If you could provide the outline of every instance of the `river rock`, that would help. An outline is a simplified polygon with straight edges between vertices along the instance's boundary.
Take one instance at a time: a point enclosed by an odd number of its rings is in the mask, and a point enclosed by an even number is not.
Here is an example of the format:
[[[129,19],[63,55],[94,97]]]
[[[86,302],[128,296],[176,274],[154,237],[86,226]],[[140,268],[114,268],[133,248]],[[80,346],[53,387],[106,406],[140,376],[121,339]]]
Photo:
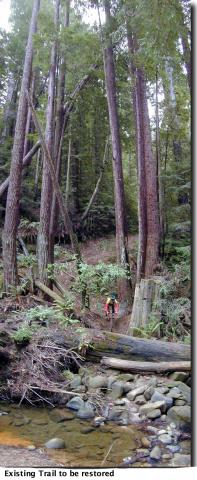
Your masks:
[[[174,406],[168,410],[167,416],[167,420],[171,422],[173,422],[180,427],[189,427],[191,423],[191,407],[187,405],[183,406]]]
[[[157,461],[161,459],[161,450],[159,446],[155,446],[152,450],[150,454],[150,458],[154,460],[158,460]]]
[[[190,454],[191,452],[191,441],[189,440],[184,440],[180,442],[180,446],[181,450],[184,454]]]
[[[77,396],[78,397],[74,397],[69,401],[68,401],[66,405],[68,409],[76,410],[76,411],[83,407],[84,407],[85,403],[83,399],[82,398]]]
[[[170,379],[175,381],[179,381],[183,382],[187,380],[189,375],[187,374],[189,373],[183,372],[174,372],[169,375],[169,377]]]
[[[175,387],[173,388],[168,392],[167,397],[174,399],[177,399],[181,397],[181,393],[178,387]]]
[[[107,380],[107,388],[110,389],[111,389],[112,384],[117,381],[117,376],[112,376],[114,375],[110,376],[109,376]]]
[[[109,412],[108,416],[108,420],[110,421],[118,421],[120,420],[122,416],[125,411],[123,408],[114,406],[114,408],[113,406]]]
[[[91,377],[91,375],[88,379],[88,387],[93,388],[107,388],[108,386],[108,378],[104,376],[97,376]]]
[[[153,385],[149,386],[147,390],[144,392],[144,396],[146,400],[150,400],[152,396],[153,395],[155,390],[153,386],[151,386]]]
[[[130,413],[129,416],[129,424],[141,423],[143,421],[143,417],[142,416],[140,417],[139,413]]]
[[[130,382],[134,380],[135,379],[135,375],[127,373],[121,373],[123,374],[119,374],[117,377],[118,382],[119,381],[126,382]]]
[[[160,409],[155,409],[151,411],[150,411],[146,414],[147,418],[151,419],[155,419],[160,417],[161,416],[161,412]]]
[[[184,406],[186,403],[184,400],[176,399],[174,403],[175,406]]]
[[[74,414],[66,409],[58,409],[54,408],[56,409],[52,410],[50,416],[53,421],[59,423],[66,421],[70,421],[74,419],[75,418]]]
[[[151,441],[146,437],[142,437],[141,440],[142,447],[149,448],[151,445]]]
[[[166,386],[162,386],[158,387],[157,385],[157,392],[162,393],[160,394],[165,394],[169,392],[169,388]]]
[[[81,386],[81,376],[77,374],[73,376],[75,377],[71,380],[70,384],[70,388],[72,389],[75,389]]]
[[[162,454],[162,459],[164,460],[168,460],[172,458],[172,454],[170,453],[164,453],[166,454]]]
[[[85,406],[83,407],[82,407],[78,410],[76,415],[77,415],[78,418],[85,419],[90,419],[94,418],[95,412],[94,414],[94,409],[90,407]]]
[[[118,381],[114,382],[111,386],[110,398],[113,400],[116,400],[122,396],[123,392],[123,384],[124,386],[123,382],[119,382]]]
[[[93,426],[96,427],[101,426],[99,425],[104,425],[104,423],[106,420],[106,418],[102,416],[98,417],[95,417],[92,423]]]
[[[28,451],[32,451],[36,450],[36,446],[34,445],[28,445],[27,448]]]
[[[166,448],[168,449],[173,453],[178,453],[176,452],[180,451],[180,446],[176,445],[167,445]]]
[[[191,402],[191,388],[189,386],[182,382],[179,382],[179,383],[178,387],[182,395],[182,397],[189,405]]]
[[[135,398],[139,395],[143,394],[145,391],[146,389],[147,391],[148,386],[149,385],[146,384],[142,385],[136,388],[131,391],[126,395],[128,399],[132,401],[136,399]]]
[[[51,439],[45,443],[45,447],[46,447],[50,449],[60,449],[65,448],[66,444],[65,446],[65,441],[63,439],[59,438],[53,438]]]
[[[131,456],[130,456],[123,458],[123,464],[126,465],[130,465],[136,462],[137,458],[137,456],[135,455]]]
[[[158,434],[158,429],[155,427],[151,425],[148,425],[146,428],[147,432],[153,433],[154,434]]]
[[[136,397],[135,402],[137,405],[141,405],[140,406],[145,404],[146,402],[146,401],[143,395],[140,395]]]
[[[161,410],[166,407],[166,405],[164,401],[159,401],[155,402],[151,402],[144,405],[139,408],[139,412],[146,415],[153,410],[159,409]],[[160,413],[161,415],[161,412]]]
[[[95,430],[93,426],[87,426],[89,427],[84,427],[80,430],[82,434],[87,434],[93,432]]]
[[[141,458],[149,456],[150,454],[149,450],[145,448],[138,448],[140,449],[136,449],[137,455],[138,453],[138,458]]]
[[[127,393],[134,389],[134,388],[133,384],[129,382],[125,382],[123,385],[123,392],[126,393]]]
[[[170,398],[162,394],[156,390],[155,391],[151,398],[151,402],[156,402],[161,401],[165,402],[165,408],[163,405],[162,412],[163,413],[165,413],[167,409],[168,409],[173,405],[173,401],[172,398]]]
[[[168,445],[172,443],[172,438],[169,434],[165,433],[166,434],[159,435],[158,440],[162,443],[166,445]]]
[[[127,401],[129,404],[129,400],[125,398],[123,398],[115,400],[114,405],[119,406],[123,406],[127,404]]]
[[[191,466],[191,456],[189,455],[185,455],[181,453],[175,453],[173,458],[169,466],[174,466],[179,467],[183,466],[187,467]]]
[[[162,414],[160,418],[160,419],[162,422],[166,422],[166,416],[167,418],[166,414]]]

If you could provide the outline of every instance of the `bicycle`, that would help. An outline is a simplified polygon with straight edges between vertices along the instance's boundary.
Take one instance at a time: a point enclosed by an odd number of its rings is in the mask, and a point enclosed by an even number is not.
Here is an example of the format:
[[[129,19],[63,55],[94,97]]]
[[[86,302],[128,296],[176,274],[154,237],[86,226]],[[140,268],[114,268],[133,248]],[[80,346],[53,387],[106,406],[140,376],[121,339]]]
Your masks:
[[[111,311],[106,314],[108,315],[106,315],[110,323],[109,331],[113,332],[112,331],[114,322],[115,314],[111,308]]]

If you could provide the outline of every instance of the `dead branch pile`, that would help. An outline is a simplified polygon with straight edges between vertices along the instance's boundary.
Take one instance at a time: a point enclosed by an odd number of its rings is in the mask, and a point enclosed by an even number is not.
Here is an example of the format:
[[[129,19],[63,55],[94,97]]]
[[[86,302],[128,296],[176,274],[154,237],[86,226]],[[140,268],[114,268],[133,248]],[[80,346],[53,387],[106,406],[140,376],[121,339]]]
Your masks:
[[[62,403],[66,403],[71,395],[75,395],[75,392],[69,392],[69,383],[64,374],[65,370],[75,370],[80,366],[83,359],[79,354],[71,349],[67,349],[63,347],[57,337],[54,340],[52,335],[43,338],[43,333],[40,332],[28,346],[19,353],[19,358],[12,369],[12,374],[7,386],[7,396],[12,400],[21,402],[25,401],[31,404],[42,403],[46,403],[52,406]]]

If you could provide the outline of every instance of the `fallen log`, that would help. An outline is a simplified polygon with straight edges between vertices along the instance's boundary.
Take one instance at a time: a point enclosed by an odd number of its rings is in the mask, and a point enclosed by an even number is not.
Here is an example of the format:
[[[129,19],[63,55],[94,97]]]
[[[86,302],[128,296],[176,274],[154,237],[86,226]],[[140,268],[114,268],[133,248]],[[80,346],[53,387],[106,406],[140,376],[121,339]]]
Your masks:
[[[132,361],[108,357],[103,357],[101,360],[101,364],[106,366],[110,368],[132,372],[139,373],[155,372],[160,373],[164,372],[185,371],[191,371],[191,362],[187,361],[183,362],[184,361],[168,362],[148,362]]]
[[[40,281],[37,279],[34,280],[34,285],[38,288],[44,293],[54,300],[61,303],[63,302],[63,298],[55,292],[50,289],[50,288],[45,285]]]
[[[104,356],[120,358],[132,360],[169,361],[190,361],[191,357],[191,350],[189,345],[178,343],[167,342],[156,340],[143,339],[116,333],[107,331],[96,331],[92,329],[83,328],[81,332],[77,329],[76,334],[72,329],[71,334],[68,329],[64,338],[64,342],[68,347],[76,348],[84,342],[87,346],[86,353],[86,358],[92,360],[99,360]]]

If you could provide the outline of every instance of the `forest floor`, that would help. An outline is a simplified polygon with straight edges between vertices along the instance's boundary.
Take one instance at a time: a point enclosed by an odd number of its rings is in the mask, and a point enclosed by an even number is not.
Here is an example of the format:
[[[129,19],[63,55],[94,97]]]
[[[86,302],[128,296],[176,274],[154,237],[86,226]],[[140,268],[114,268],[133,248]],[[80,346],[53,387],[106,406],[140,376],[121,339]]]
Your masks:
[[[181,447],[180,442],[182,433],[175,434],[167,424],[167,416],[159,414],[159,418],[153,419],[141,418],[139,413],[142,397],[130,401],[125,392],[143,386],[145,390],[151,387],[154,393],[162,389],[170,394],[170,389],[179,386],[177,381],[173,382],[165,375],[124,375],[119,370],[112,371],[99,363],[88,362],[86,355],[86,336],[84,341],[85,351],[78,349],[73,351],[65,346],[65,337],[78,338],[77,330],[89,326],[99,336],[103,330],[109,330],[109,322],[105,316],[104,307],[106,295],[92,295],[90,303],[90,311],[81,311],[81,293],[75,294],[76,302],[73,312],[82,319],[77,325],[64,326],[53,317],[47,325],[38,324],[27,344],[16,343],[12,336],[24,325],[25,314],[29,309],[38,305],[53,306],[52,302],[46,301],[37,294],[20,295],[8,298],[3,298],[0,302],[0,397],[1,423],[5,429],[0,440],[0,448],[1,466],[65,466],[69,460],[71,466],[76,466],[76,452],[73,446],[75,454],[66,453],[68,458],[51,457],[43,446],[50,437],[62,436],[68,430],[69,440],[74,425],[82,430],[73,433],[73,439],[79,444],[84,443],[83,461],[89,461],[89,451],[93,454],[89,444],[85,445],[84,434],[90,431],[97,439],[99,431],[102,437],[95,451],[96,465],[100,465],[100,453],[104,457],[114,439],[113,435],[118,435],[122,446],[122,436],[130,428],[141,429],[143,433],[147,426],[154,425],[157,432],[164,427],[166,435],[170,433],[170,440],[176,454],[163,449],[164,462],[179,462],[172,465],[179,466],[182,456],[186,466],[190,464],[190,434],[182,439],[188,444]],[[115,237],[109,237],[90,241],[81,244],[83,258],[88,264],[107,263],[115,263]],[[91,421],[91,417],[78,417],[72,413],[65,412],[65,406],[74,395],[83,400],[87,415],[93,406],[95,418],[91,423],[81,425],[80,422]],[[114,323],[113,332],[126,333],[130,315],[130,311],[122,298],[120,305],[120,312]],[[76,275],[73,262],[70,262],[70,270],[65,272],[60,271],[58,281],[65,290],[70,292]],[[130,261],[133,276],[135,276],[135,262],[137,246],[137,235],[130,235],[128,241]],[[183,406],[178,408],[186,408],[189,417],[190,387],[180,382],[187,398],[181,396],[181,389],[178,395]],[[43,418],[34,420],[34,416],[39,415],[39,406],[48,407],[53,417],[44,427]],[[56,262],[62,265],[65,261],[65,252],[70,248],[60,245],[57,249]],[[108,383],[112,377],[116,379],[109,388],[91,388],[91,382],[103,380]],[[25,434],[27,428],[28,444],[18,443],[17,430]],[[106,433],[111,436],[105,450],[100,452],[100,444],[104,442],[102,435]],[[143,453],[140,449],[141,444],[131,461],[139,462]],[[117,465],[117,458],[120,449],[117,442],[117,451],[109,466]],[[121,381],[125,386],[117,397],[116,387]],[[148,438],[149,450],[158,442],[156,435],[153,441]],[[93,421],[99,418],[105,422],[98,427]],[[73,427],[63,432],[65,423],[69,426],[70,419]],[[13,443],[8,437],[6,442],[6,431],[11,432]],[[38,438],[34,424],[40,425]],[[127,458],[126,450],[121,452],[122,458]],[[32,419],[29,418],[32,405],[34,411]],[[28,413],[23,414],[22,409],[28,407]],[[36,450],[27,449],[35,443]],[[184,381],[190,378],[188,372]],[[85,435],[88,441],[92,442],[88,435]],[[108,424],[113,420],[113,428]],[[92,331],[85,328],[86,334]],[[25,267],[19,272],[23,275]],[[48,410],[44,408],[42,415]],[[44,438],[39,438],[42,432]],[[126,447],[129,442],[126,437]],[[144,398],[143,403],[148,402]],[[188,418],[186,424],[188,430]]]
[[[0,356],[3,364],[7,365],[7,361],[11,351],[11,356],[16,357],[15,361],[8,362],[8,369],[4,367],[3,382],[4,399],[8,393],[8,398],[15,396],[20,400],[22,394],[24,381],[29,384],[34,383],[33,378],[31,378],[31,359],[39,356],[39,349],[38,344],[44,345],[47,336],[48,342],[53,343],[53,338],[63,338],[66,330],[70,329],[74,336],[77,328],[89,327],[97,334],[102,331],[109,330],[109,321],[106,317],[104,307],[106,300],[106,295],[93,295],[90,299],[90,310],[81,311],[81,293],[75,294],[75,298],[74,313],[76,317],[81,319],[80,323],[67,326],[62,325],[54,317],[47,323],[47,327],[40,322],[35,321],[36,328],[30,341],[29,347],[30,351],[26,354],[25,349],[20,350],[13,340],[13,335],[27,324],[25,319],[26,312],[30,309],[38,306],[49,307],[53,306],[53,302],[45,301],[40,295],[40,291],[35,294],[30,293],[26,295],[19,295],[2,298],[0,302]],[[93,265],[99,262],[106,263],[111,263],[115,262],[116,256],[115,237],[111,237],[91,240],[81,244],[82,254],[84,261]],[[130,317],[131,308],[125,307],[124,298],[120,304],[119,315],[114,319],[113,332],[126,333]],[[76,274],[73,262],[70,262],[70,271],[60,271],[58,281],[66,292],[70,292]],[[128,244],[131,264],[136,252],[137,240],[137,235],[130,235],[128,239]],[[70,250],[69,246],[60,245],[58,248],[58,255],[55,261],[60,265],[65,262],[65,252]],[[20,271],[21,276],[26,274],[27,268],[21,267]],[[6,388],[4,382],[7,374],[10,379]],[[19,373],[23,365],[26,374]],[[52,357],[53,350],[48,353]],[[55,381],[53,375],[50,380]],[[38,375],[40,383],[40,370]],[[52,348],[58,348],[54,344]],[[40,358],[41,363],[45,360]],[[27,358],[29,353],[31,358]],[[56,373],[54,370],[54,377]]]

